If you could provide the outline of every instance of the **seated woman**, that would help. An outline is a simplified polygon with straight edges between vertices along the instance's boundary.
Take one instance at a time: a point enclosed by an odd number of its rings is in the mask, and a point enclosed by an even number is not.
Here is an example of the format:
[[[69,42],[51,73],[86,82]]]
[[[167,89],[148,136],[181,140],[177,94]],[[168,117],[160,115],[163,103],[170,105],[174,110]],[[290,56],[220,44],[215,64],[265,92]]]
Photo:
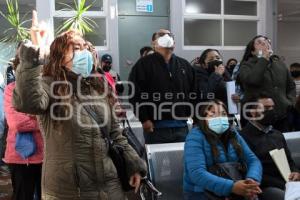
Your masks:
[[[230,128],[230,123],[226,109],[226,106],[219,99],[210,101],[200,109],[199,119],[196,126],[191,131],[187,137],[184,150],[184,163],[185,167],[184,174],[184,199],[187,200],[206,200],[210,198],[206,195],[209,193],[220,197],[220,199],[224,199],[234,194],[241,196],[239,199],[249,198],[250,199],[254,199],[261,191],[259,187],[259,182],[261,181],[262,171],[262,167],[260,162],[242,138],[237,132]],[[246,165],[247,168],[244,179],[236,181],[218,176],[211,172],[210,171],[211,167],[218,163],[230,163],[234,162]]]

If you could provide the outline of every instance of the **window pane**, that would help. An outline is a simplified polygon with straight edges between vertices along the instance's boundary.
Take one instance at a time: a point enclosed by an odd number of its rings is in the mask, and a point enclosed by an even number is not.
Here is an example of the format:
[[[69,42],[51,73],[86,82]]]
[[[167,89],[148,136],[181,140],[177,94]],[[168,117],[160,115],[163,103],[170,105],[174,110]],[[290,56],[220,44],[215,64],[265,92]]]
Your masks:
[[[184,45],[189,46],[220,46],[221,44],[221,21],[219,20],[207,20],[189,19],[185,19],[184,26]]]
[[[244,1],[232,0],[224,0],[225,5],[225,9],[224,13],[228,15],[249,15],[256,16],[257,14],[257,2],[242,0]]]
[[[55,10],[70,9],[69,5],[70,6],[75,9],[75,5],[74,0],[56,0],[55,3]]]
[[[186,0],[185,12],[188,14],[198,14],[202,13],[213,14],[221,14],[221,0]]]
[[[86,5],[90,5],[93,4],[91,8],[88,10],[93,11],[101,11],[105,10],[103,8],[103,0],[86,0]]]
[[[85,38],[85,39],[89,41],[95,46],[106,46],[106,19],[104,18],[93,18],[97,25],[98,26],[94,28],[94,32],[90,33],[86,33]],[[54,18],[54,26],[56,32],[58,28],[67,18]]]
[[[6,66],[10,59],[14,57],[16,52],[16,44],[14,43],[4,43],[0,42],[0,73],[4,74],[4,67]],[[23,24],[24,27],[29,28],[31,27],[31,20],[30,22],[32,16],[31,14],[32,10],[36,8],[36,0],[25,0],[27,1],[22,0],[24,1],[19,1],[19,5],[20,19],[26,20],[28,21]],[[12,27],[5,18],[1,16],[0,19],[0,39],[3,39],[10,36],[13,37],[16,33],[16,29],[11,29]],[[0,0],[0,11],[5,15],[7,15],[8,11],[5,0]]]
[[[224,45],[227,46],[246,46],[249,41],[254,37],[257,35],[257,21],[237,21],[225,20],[224,25]]]
[[[106,20],[103,18],[95,18],[93,19],[97,24],[99,26],[95,27],[94,32],[85,34],[87,35],[84,37],[89,41],[95,46],[105,46],[107,45],[106,36]]]
[[[75,9],[75,5],[74,0],[56,0],[55,3],[55,8],[56,10],[67,9],[65,8],[69,9],[68,5],[70,6]],[[103,11],[103,0],[86,0],[85,6],[93,4],[91,8],[90,7],[89,11]],[[75,1],[78,2],[78,0]],[[67,5],[63,5],[66,4],[67,4]]]

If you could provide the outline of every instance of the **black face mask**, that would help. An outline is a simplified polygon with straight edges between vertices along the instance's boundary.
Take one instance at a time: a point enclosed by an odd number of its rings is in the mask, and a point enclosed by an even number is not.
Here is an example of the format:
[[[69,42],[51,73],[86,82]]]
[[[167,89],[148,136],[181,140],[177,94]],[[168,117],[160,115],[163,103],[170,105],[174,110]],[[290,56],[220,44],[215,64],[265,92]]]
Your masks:
[[[274,124],[276,121],[277,120],[276,115],[274,109],[270,110],[268,110],[263,112],[264,117],[262,117],[264,118],[258,121],[258,122],[263,125],[266,126],[270,125],[274,125]]]
[[[111,65],[104,65],[102,69],[103,69],[104,72],[109,72],[111,69]]]
[[[236,65],[232,64],[234,65],[229,65],[229,67],[227,69],[230,74],[232,74]]]
[[[207,63],[208,67],[207,70],[209,74],[213,73],[215,71],[215,67],[217,67],[222,64],[224,63],[220,60],[214,60]]]
[[[236,66],[237,65],[233,64],[228,67],[233,71]]]
[[[300,71],[296,70],[298,71],[292,71],[291,74],[293,78],[297,78],[300,77]]]

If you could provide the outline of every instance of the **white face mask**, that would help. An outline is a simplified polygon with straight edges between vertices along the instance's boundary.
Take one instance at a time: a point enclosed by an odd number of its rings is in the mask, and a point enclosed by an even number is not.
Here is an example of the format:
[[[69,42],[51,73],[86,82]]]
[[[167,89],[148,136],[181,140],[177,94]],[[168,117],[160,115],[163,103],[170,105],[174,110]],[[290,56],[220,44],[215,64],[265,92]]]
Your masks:
[[[261,50],[259,50],[257,56],[259,58],[263,57],[263,51]]]
[[[167,34],[165,34],[165,35],[157,39],[159,40],[157,41],[159,46],[165,48],[172,48],[174,45],[175,44],[174,39]]]

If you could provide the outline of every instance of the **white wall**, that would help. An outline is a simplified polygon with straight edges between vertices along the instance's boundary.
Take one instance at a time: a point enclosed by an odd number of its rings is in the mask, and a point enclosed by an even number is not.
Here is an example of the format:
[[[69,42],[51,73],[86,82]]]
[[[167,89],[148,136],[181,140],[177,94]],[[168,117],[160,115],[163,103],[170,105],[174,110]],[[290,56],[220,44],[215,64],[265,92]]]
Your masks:
[[[181,14],[182,12],[182,5],[184,0],[171,0],[171,6],[170,23],[171,31],[175,34],[176,38],[176,46],[175,53],[180,56],[186,58],[187,60],[191,60],[201,54],[201,50],[187,50],[183,49],[183,25],[182,27],[183,19]],[[277,0],[258,0],[259,4],[261,4],[261,9],[259,12],[261,15],[261,21],[258,28],[259,34],[267,35],[273,41],[273,45],[276,51],[276,24]],[[112,54],[114,61],[114,66],[118,67],[119,65],[118,28],[118,17],[116,12],[112,15],[110,8],[114,6],[117,13],[117,0],[108,0],[107,8],[108,8],[108,25],[109,23],[108,38],[110,43],[108,49],[99,51],[101,55],[106,52]],[[48,19],[51,15],[50,11],[51,5],[50,0],[37,0],[37,8],[39,12],[39,18],[41,19],[48,20],[50,24],[53,23]],[[226,62],[230,57],[234,57],[240,60],[243,54],[243,50],[220,50]],[[115,18],[110,18],[115,14]],[[115,69],[118,71],[120,69]]]
[[[295,62],[300,62],[300,21],[283,21],[278,23],[278,53],[279,55],[284,57],[286,64],[289,65]]]
[[[182,11],[182,0],[171,0],[171,31],[175,34],[176,38],[176,48],[175,53],[180,56],[185,58],[190,61],[194,58],[201,55],[202,51],[200,50],[189,50],[183,49],[183,40],[182,36],[183,32],[183,25],[182,27],[183,20],[181,15]],[[276,49],[276,16],[275,14],[277,10],[277,0],[258,0],[261,10],[258,12],[261,16],[261,20],[258,27],[258,34],[267,35],[274,43]],[[226,49],[226,50],[219,49],[222,55],[225,62],[232,57],[241,60],[242,56],[243,56],[244,50],[230,50]]]

